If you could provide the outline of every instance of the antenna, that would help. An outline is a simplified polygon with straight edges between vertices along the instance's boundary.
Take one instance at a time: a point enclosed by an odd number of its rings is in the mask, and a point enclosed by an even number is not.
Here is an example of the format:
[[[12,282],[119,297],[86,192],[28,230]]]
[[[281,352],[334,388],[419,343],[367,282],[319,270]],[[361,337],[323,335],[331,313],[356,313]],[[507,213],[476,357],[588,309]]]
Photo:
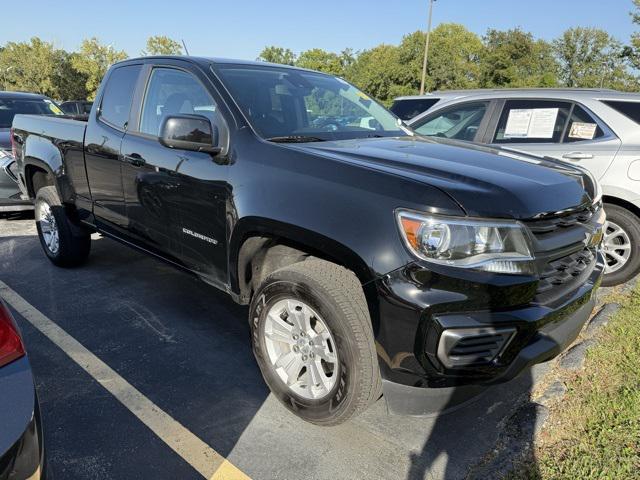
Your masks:
[[[181,41],[183,45],[186,55],[189,56],[189,52],[188,50],[185,42],[184,39],[181,39]]]

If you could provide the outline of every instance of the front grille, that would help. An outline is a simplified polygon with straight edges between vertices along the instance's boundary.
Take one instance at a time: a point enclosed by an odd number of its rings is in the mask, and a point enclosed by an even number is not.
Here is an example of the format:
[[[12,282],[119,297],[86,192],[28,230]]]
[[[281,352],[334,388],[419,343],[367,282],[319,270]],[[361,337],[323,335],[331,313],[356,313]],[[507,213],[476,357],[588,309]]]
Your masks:
[[[548,302],[552,300],[552,297],[561,296],[566,292],[584,282],[595,266],[596,256],[594,248],[585,248],[585,249],[555,260],[549,262],[541,274],[536,293],[536,300],[539,302]]]
[[[581,224],[587,223],[593,216],[599,208],[599,206],[594,206],[575,212],[559,216],[553,218],[528,221],[527,225],[534,235],[551,233],[559,229],[571,227]]]
[[[441,336],[438,349],[438,356],[440,360],[446,367],[451,368],[489,363],[503,351],[516,329],[510,328],[497,329],[489,328],[470,328],[468,329],[449,329],[444,331]]]

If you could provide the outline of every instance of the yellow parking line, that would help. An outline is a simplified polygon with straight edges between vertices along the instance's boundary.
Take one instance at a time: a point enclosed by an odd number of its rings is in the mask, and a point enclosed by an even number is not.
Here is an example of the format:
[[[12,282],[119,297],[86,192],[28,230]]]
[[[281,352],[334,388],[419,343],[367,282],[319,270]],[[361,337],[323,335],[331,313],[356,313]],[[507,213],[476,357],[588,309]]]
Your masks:
[[[0,280],[0,295],[23,317],[61,349],[75,362],[127,408],[165,443],[204,477],[211,480],[249,480],[249,477],[216,451],[146,397],[116,372],[55,323],[39,311],[3,282]]]

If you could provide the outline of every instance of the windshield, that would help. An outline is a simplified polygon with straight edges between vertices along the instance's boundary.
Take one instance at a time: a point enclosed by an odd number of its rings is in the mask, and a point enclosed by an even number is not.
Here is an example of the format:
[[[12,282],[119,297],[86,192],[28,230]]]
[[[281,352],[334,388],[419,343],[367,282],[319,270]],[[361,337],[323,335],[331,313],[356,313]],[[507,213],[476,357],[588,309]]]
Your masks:
[[[215,65],[215,70],[254,128],[262,137],[276,141],[296,140],[301,141],[315,141],[386,136],[403,136],[407,134],[399,127],[397,118],[374,100],[344,80],[329,75],[293,69],[254,65],[219,65]]]
[[[11,128],[13,119],[16,114],[56,115],[62,115],[63,113],[57,105],[52,101],[48,99],[35,99],[13,98],[4,98],[0,97],[0,128]]]

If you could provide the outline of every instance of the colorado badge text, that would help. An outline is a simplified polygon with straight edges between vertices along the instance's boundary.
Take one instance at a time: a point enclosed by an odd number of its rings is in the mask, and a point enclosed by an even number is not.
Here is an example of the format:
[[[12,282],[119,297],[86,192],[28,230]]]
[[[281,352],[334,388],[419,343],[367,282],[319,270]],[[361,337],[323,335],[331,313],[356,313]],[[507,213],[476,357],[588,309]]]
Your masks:
[[[189,229],[183,227],[182,230],[183,233],[199,239],[210,243],[214,245],[218,245],[218,241],[214,239],[193,231]]]

